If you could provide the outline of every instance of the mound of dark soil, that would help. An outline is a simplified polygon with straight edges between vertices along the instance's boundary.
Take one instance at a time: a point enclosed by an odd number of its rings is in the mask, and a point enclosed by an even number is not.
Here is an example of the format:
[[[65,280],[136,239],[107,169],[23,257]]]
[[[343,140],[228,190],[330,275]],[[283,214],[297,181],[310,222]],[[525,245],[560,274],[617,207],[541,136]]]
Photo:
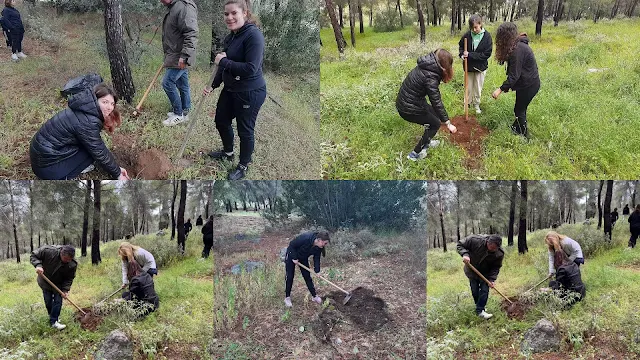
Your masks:
[[[113,136],[113,152],[119,165],[127,170],[131,178],[146,179],[150,180],[157,179],[166,179],[172,167],[171,161],[168,156],[157,148],[143,149],[137,148],[135,142],[132,138],[125,135],[118,134]]]
[[[351,292],[352,296],[349,302],[345,305],[343,305],[345,294],[341,292],[333,292],[327,295],[327,298],[333,299],[335,303],[334,305],[339,312],[347,316],[357,327],[367,331],[371,331],[378,330],[390,320],[390,316],[387,312],[386,303],[380,298],[374,296],[373,290],[361,287],[359,287]]]
[[[480,160],[482,156],[482,143],[484,139],[489,134],[489,130],[481,126],[480,125],[475,117],[469,116],[467,121],[464,116],[456,116],[451,119],[451,121],[457,128],[457,132],[454,134],[449,134],[450,141],[462,147],[468,155],[465,161],[468,168],[475,168],[479,167],[481,163]]]
[[[525,316],[532,306],[531,304],[525,303],[521,301],[516,297],[508,297],[512,302],[511,304],[503,299],[501,305],[502,310],[506,312],[508,317],[514,319],[522,320]]]
[[[81,308],[87,314],[83,315],[81,312],[77,311],[75,315],[75,319],[79,322],[82,328],[86,330],[95,331],[102,321],[102,317],[94,313],[92,308]]]

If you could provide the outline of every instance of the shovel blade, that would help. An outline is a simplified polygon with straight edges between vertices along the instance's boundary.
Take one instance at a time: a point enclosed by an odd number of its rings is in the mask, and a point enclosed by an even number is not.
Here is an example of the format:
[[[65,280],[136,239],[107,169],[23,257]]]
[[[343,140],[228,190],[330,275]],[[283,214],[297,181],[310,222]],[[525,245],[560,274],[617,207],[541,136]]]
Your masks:
[[[349,301],[351,299],[352,295],[351,293],[350,293],[346,295],[343,301],[343,305],[346,305]]]

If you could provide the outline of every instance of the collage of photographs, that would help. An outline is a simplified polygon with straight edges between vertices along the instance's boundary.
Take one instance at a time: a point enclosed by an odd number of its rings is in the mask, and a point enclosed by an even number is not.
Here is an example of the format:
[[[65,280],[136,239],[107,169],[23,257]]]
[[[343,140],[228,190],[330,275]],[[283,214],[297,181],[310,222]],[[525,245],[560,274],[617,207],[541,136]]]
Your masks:
[[[511,359],[558,360],[563,359],[640,360],[640,114],[640,40],[640,0],[4,0],[0,15],[0,360],[93,359],[97,360],[400,359],[410,360]]]

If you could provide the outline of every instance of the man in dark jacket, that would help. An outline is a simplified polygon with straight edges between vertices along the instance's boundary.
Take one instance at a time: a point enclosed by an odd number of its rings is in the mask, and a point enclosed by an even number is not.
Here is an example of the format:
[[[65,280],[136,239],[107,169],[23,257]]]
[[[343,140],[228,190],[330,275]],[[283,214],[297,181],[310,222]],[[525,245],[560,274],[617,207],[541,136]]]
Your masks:
[[[192,229],[192,226],[190,218],[188,218],[186,223],[184,224],[185,238],[187,238],[189,233]]]
[[[126,170],[120,168],[111,152],[106,146],[101,137],[101,132],[104,126],[103,122],[104,116],[98,104],[98,100],[93,90],[88,89],[71,97],[68,102],[68,108],[60,112],[46,122],[33,137],[30,144],[30,157],[32,169],[39,179],[56,180],[71,179],[78,176],[95,162],[106,171],[111,179],[126,178]]]
[[[490,281],[490,286],[466,265],[464,269],[465,274],[469,279],[471,290],[476,306],[476,314],[484,319],[490,319],[493,315],[486,312],[485,307],[488,300],[489,292],[489,286],[493,287],[501,268],[504,255],[504,252],[500,246],[502,241],[500,236],[496,235],[471,235],[457,242],[457,251],[462,256],[464,264],[470,264],[475,267],[478,271]]]
[[[38,275],[37,282],[43,292],[44,300],[49,316],[49,321],[51,326],[56,329],[61,330],[67,326],[58,322],[62,306],[63,298],[67,298],[76,273],[77,263],[74,259],[75,255],[75,249],[71,246],[67,245],[61,246],[54,246],[46,245],[33,251],[30,257],[30,262],[35,268]],[[63,292],[62,296],[39,275],[44,275]]]
[[[488,66],[488,59],[491,57],[493,45],[490,33],[483,28],[481,16],[474,14],[470,16],[468,21],[470,30],[463,35],[459,42],[459,57],[464,60],[466,57],[467,61],[468,81],[469,105],[474,107],[477,114],[481,114],[480,103],[482,89]],[[467,41],[467,48],[466,53],[464,48],[465,38]]]
[[[199,215],[196,221],[196,226],[202,226],[203,224],[203,222],[202,215]]]
[[[202,254],[202,258],[209,258],[210,251],[213,245],[213,215],[211,215],[206,223],[202,228],[201,231],[203,235],[203,242],[204,246]]]
[[[611,222],[611,226],[614,227],[619,217],[619,212],[618,214],[617,208],[614,208],[610,215]]]
[[[624,208],[623,209],[623,219],[625,219],[629,216],[630,212],[630,210],[628,204],[625,204]]]
[[[145,316],[150,312],[155,311],[159,306],[159,297],[155,291],[153,277],[147,272],[143,271],[139,264],[135,261],[127,263],[127,274],[129,281],[129,291],[122,294],[123,299],[131,301],[137,301],[136,308],[142,308],[145,302],[153,306],[146,306],[140,315],[141,316]]]
[[[291,241],[287,249],[285,260],[286,279],[285,298],[284,302],[287,307],[292,307],[292,303],[290,297],[296,265],[299,263],[309,268],[308,258],[313,255],[314,259],[314,269],[315,273],[320,273],[320,256],[325,254],[324,247],[330,242],[329,235],[325,230],[320,232],[306,232],[299,235]],[[322,299],[316,293],[312,278],[308,271],[300,267],[301,273],[306,283],[308,289],[312,296],[312,301],[322,305]]]
[[[640,204],[638,204],[635,209],[633,213],[629,216],[628,221],[630,225],[630,230],[631,234],[628,245],[628,249],[633,249],[636,245],[637,239],[640,235]]]
[[[162,122],[166,126],[172,126],[188,120],[187,114],[191,106],[190,90],[188,76],[188,66],[195,66],[196,50],[198,33],[197,14],[197,7],[194,0],[160,0],[167,8],[163,23],[162,41],[164,56],[164,66],[166,70],[162,83],[164,89],[172,105],[172,111],[168,113],[168,118]]]

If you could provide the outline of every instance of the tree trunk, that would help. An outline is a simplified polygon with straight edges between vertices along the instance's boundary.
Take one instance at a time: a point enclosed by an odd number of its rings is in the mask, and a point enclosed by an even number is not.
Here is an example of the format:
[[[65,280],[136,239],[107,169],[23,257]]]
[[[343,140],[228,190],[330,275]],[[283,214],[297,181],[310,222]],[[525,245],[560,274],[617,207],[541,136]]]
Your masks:
[[[33,183],[30,179],[29,184],[29,195],[30,203],[29,201],[30,221],[30,251],[32,252],[34,251],[33,234],[33,225],[34,221],[33,208]]]
[[[456,222],[457,240],[459,241],[461,240],[460,229],[460,187],[459,182],[455,182],[457,191],[456,194],[456,200],[457,204],[456,211]]]
[[[100,233],[101,211],[101,180],[93,180],[94,206],[92,234],[92,247],[91,252],[92,264],[95,265],[99,264],[101,262],[100,247]]]
[[[212,16],[211,29],[211,40],[210,61],[210,65],[214,65],[215,58],[218,53],[222,52],[224,47],[223,40],[226,35],[227,29],[224,23],[222,15],[218,15],[217,11],[212,12],[217,15]],[[215,10],[223,9],[224,1],[218,0],[214,0],[212,5]],[[280,3],[276,1],[275,7],[276,13]]]
[[[335,12],[335,8],[333,4],[332,0],[325,0],[326,5],[332,25],[333,31],[334,29],[334,34],[339,52],[340,54],[344,54],[344,49],[346,45],[344,38],[341,31],[341,27],[338,23]],[[340,16],[341,20],[342,18],[341,14]]]
[[[373,8],[371,5],[369,13],[369,26],[370,28],[373,27]]]
[[[10,202],[12,214],[12,225],[14,238],[15,242],[16,258],[17,263],[21,263],[20,254],[19,241],[18,239],[16,221],[16,214],[14,198],[12,180],[6,180],[7,188],[9,192],[10,198]]]
[[[514,15],[517,1],[515,0],[514,0],[511,8],[510,18],[510,22],[513,22]],[[541,1],[543,0],[538,0]]]
[[[353,11],[354,7],[352,5],[353,0],[349,0],[348,2],[349,16],[350,34],[351,40],[351,44],[354,49],[356,44],[355,33],[355,12]]]
[[[630,210],[633,211],[634,208],[635,210],[636,202],[636,192],[637,190],[638,180],[635,180],[634,182],[632,196],[632,206]]]
[[[462,1],[460,0],[457,3],[457,28],[460,32],[462,29],[462,23],[464,22],[463,17]]]
[[[598,202],[598,222],[597,229],[600,229],[602,225],[602,220],[603,216],[602,211],[602,207],[601,194],[604,183],[604,180],[601,180],[599,185],[598,196],[597,198]]]
[[[396,6],[399,13],[400,19],[400,23],[402,29],[404,26],[403,21],[403,17],[402,13],[400,0],[397,0],[397,4]]]
[[[432,0],[432,3],[431,3],[433,11],[433,26],[437,26],[438,16],[437,9],[436,0]]]
[[[542,30],[542,26],[544,15],[544,0],[539,0],[538,3],[537,15],[536,26],[535,34],[538,36],[541,36]]]
[[[343,7],[342,5],[338,5],[338,11],[339,23],[340,29],[344,28],[343,15]]]
[[[455,22],[457,18],[456,13],[456,4],[455,0],[452,0],[451,3],[451,18],[450,33],[452,36],[455,32]]]
[[[421,1],[423,0],[416,0],[417,10],[420,29],[420,42],[424,44],[426,40],[425,18],[422,8]]]
[[[121,0],[103,0],[104,6],[105,33],[112,80],[115,90],[119,97],[126,100],[131,105],[135,92],[131,71],[128,62],[121,11]]]
[[[364,29],[363,14],[361,0],[357,0],[357,7],[359,19],[359,29],[360,33],[364,33]]]
[[[178,212],[177,219],[178,226],[177,231],[179,248],[184,255],[185,247],[180,244],[185,244],[185,240],[184,222],[185,224],[184,217],[185,207],[186,203],[187,187],[187,180],[180,180],[180,195]]]
[[[528,249],[526,236],[527,222],[526,216],[527,214],[527,180],[521,180],[520,182],[521,188],[519,222],[518,245],[518,252],[521,254],[527,253]]]
[[[513,180],[511,186],[510,209],[509,217],[508,234],[508,246],[513,246],[514,242],[514,232],[515,212],[517,192],[517,180]]]
[[[172,226],[171,235],[171,239],[172,241],[175,237],[176,226],[175,209],[175,202],[177,194],[178,187],[178,183],[176,179],[173,179],[172,182],[173,190],[171,208],[171,228]]]
[[[489,18],[489,22],[493,22],[494,20],[494,0],[490,0],[489,5],[489,10],[488,14]]]
[[[83,212],[84,210],[83,219],[82,231],[81,244],[81,256],[86,258],[87,254],[87,247],[88,225],[89,212],[91,200],[92,184],[91,180],[86,180],[86,187],[84,207]]]
[[[606,193],[604,201],[604,233],[609,242],[613,238],[611,237],[612,233],[611,215],[611,202],[613,190],[613,180],[607,180],[607,184]]]
[[[446,244],[446,234],[444,225],[443,214],[443,205],[440,187],[440,182],[437,181],[437,188],[439,203],[439,214],[441,229],[442,237],[443,251],[445,252],[447,251]]]

